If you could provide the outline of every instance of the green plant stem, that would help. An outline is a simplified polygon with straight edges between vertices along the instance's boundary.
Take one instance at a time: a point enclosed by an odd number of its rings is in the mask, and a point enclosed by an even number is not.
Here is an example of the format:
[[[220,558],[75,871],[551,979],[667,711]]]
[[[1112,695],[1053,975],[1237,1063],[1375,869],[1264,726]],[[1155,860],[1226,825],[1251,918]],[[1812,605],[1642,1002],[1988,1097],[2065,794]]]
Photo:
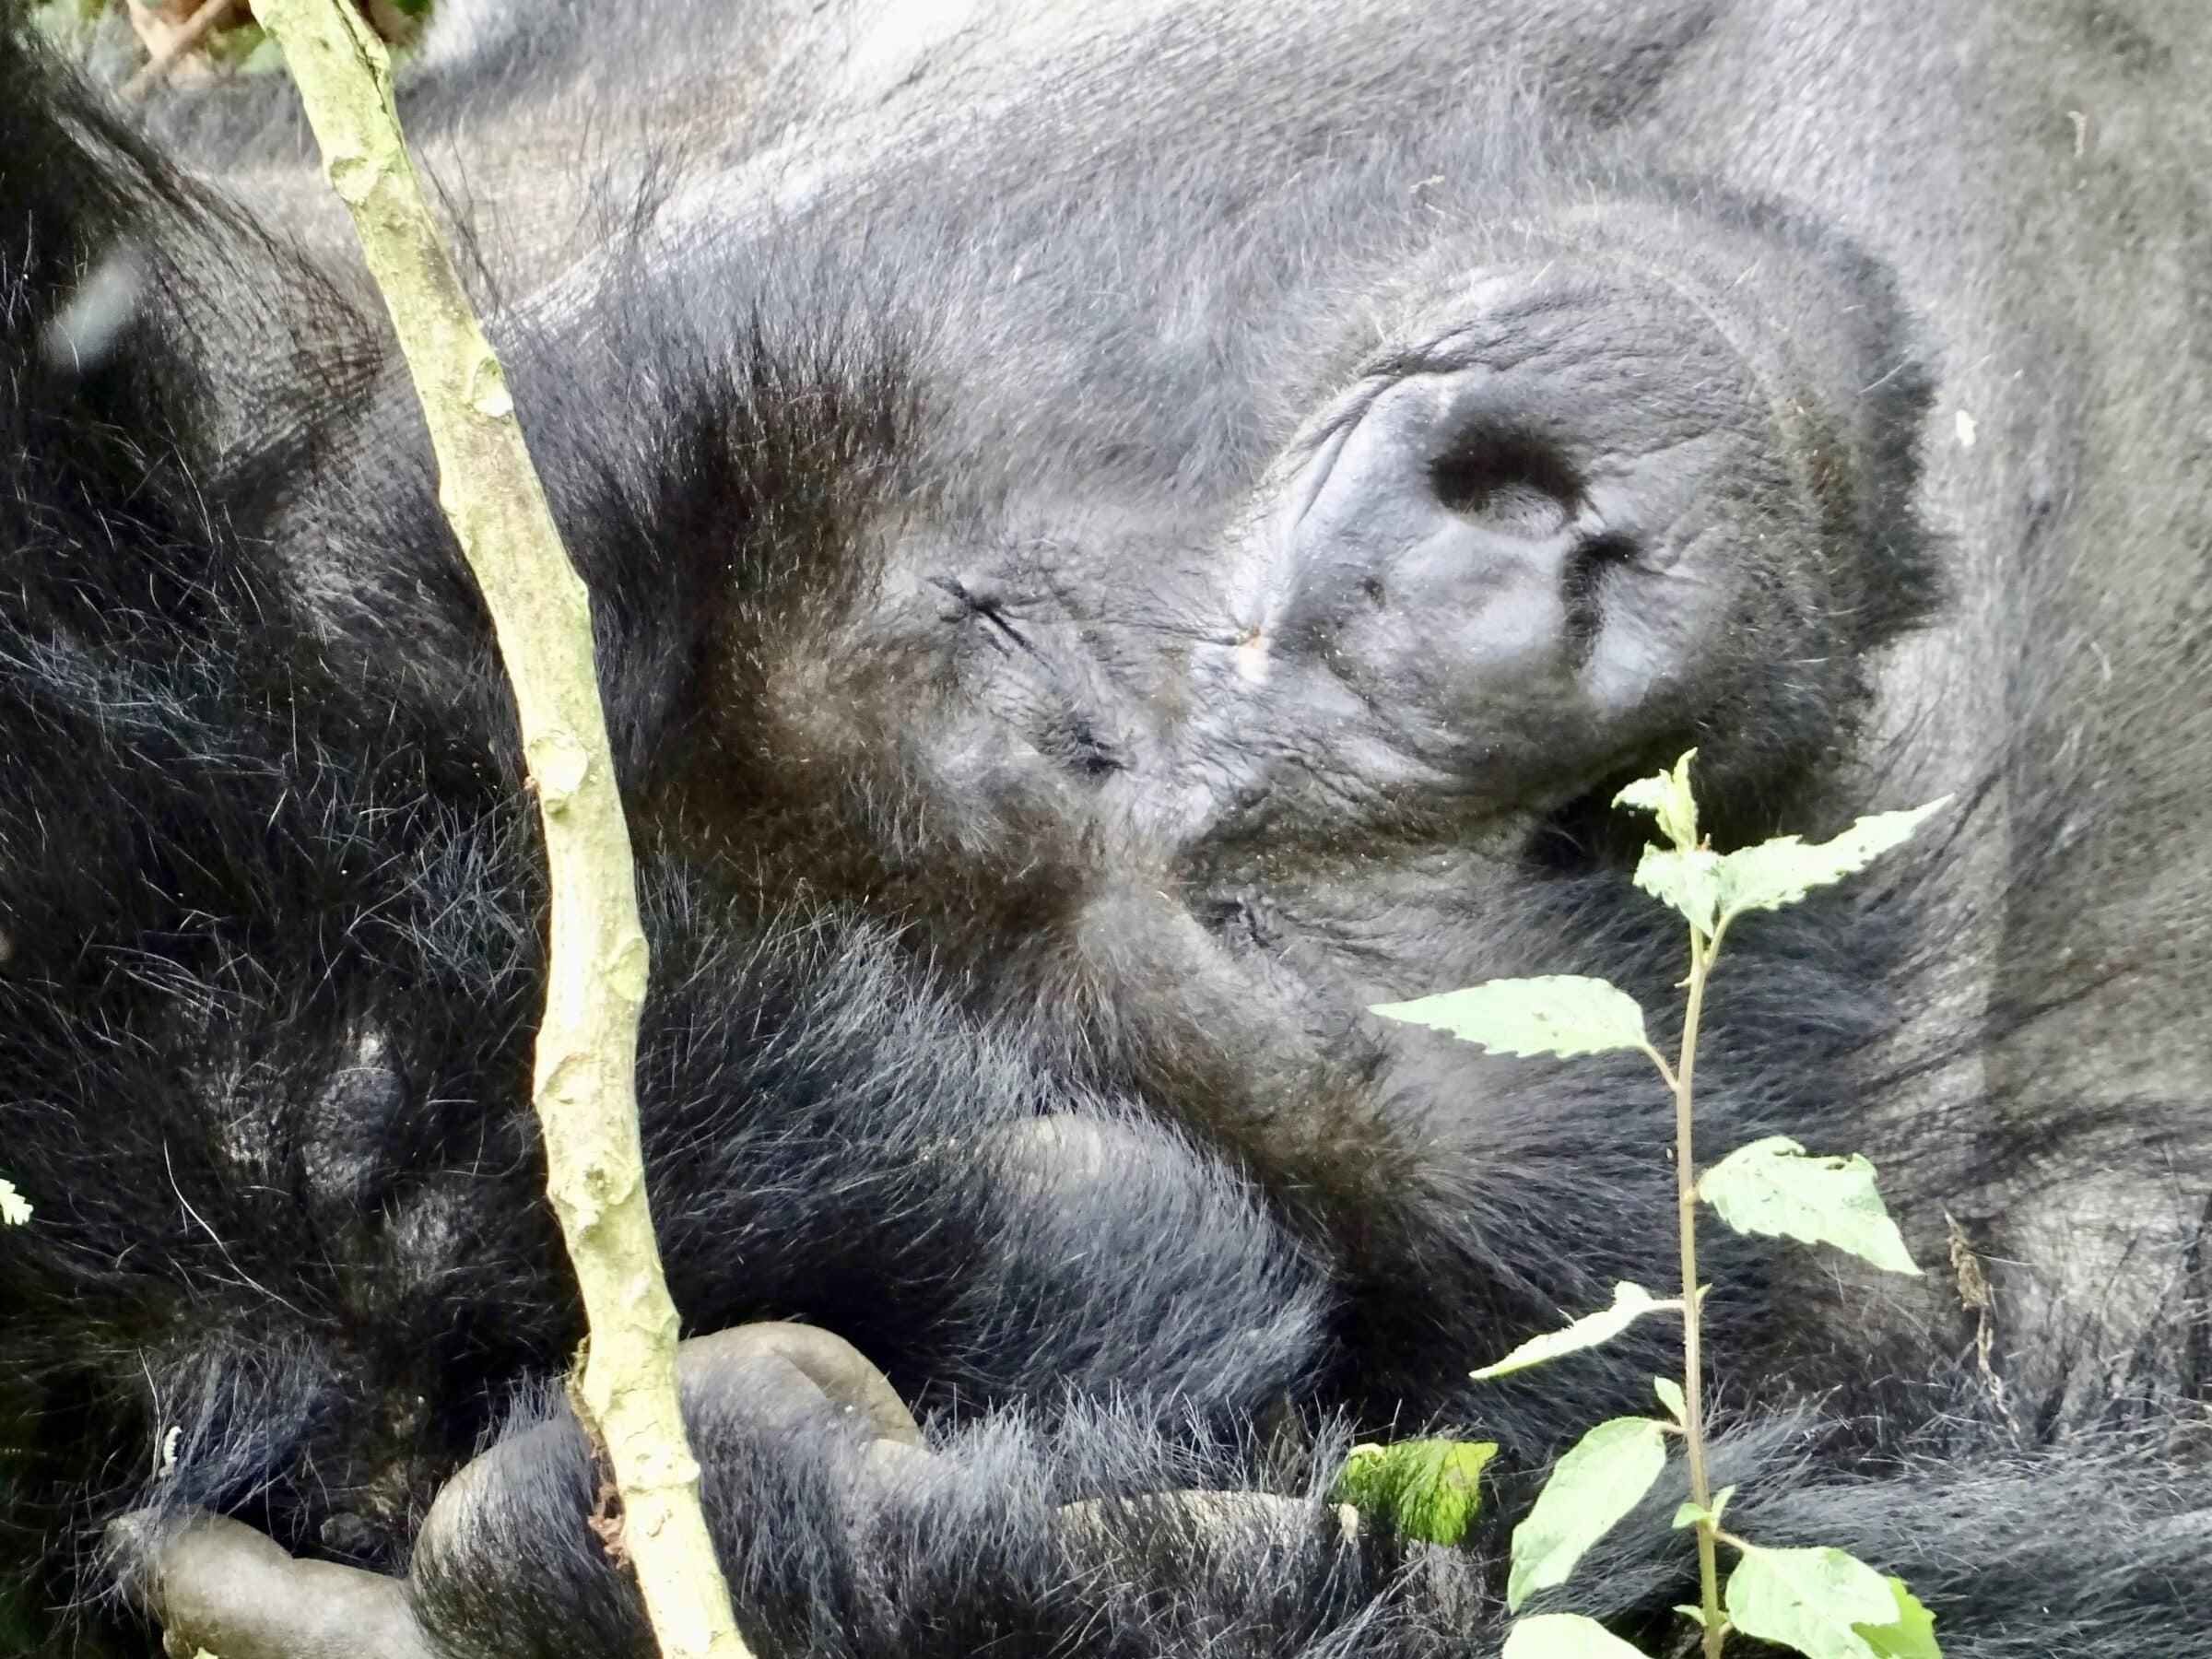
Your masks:
[[[1711,1496],[1705,1464],[1701,1401],[1700,1316],[1696,1241],[1696,1185],[1692,1106],[1697,1044],[1703,996],[1718,939],[1706,940],[1693,928],[1690,935],[1691,962],[1679,1057],[1672,1077],[1676,1111],[1678,1245],[1682,1285],[1684,1439],[1692,1500],[1701,1510],[1710,1511]],[[1719,1659],[1724,1632],[1720,1611],[1714,1526],[1710,1520],[1700,1520],[1695,1527],[1700,1567],[1704,1659]]]

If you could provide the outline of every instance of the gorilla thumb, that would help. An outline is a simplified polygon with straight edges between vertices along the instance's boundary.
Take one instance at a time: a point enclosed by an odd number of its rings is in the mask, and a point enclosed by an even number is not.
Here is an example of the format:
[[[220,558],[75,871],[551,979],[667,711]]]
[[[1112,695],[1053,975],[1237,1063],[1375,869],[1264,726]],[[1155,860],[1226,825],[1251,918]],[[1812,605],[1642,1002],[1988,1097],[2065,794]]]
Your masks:
[[[166,1651],[185,1659],[202,1650],[224,1659],[436,1659],[413,1617],[403,1580],[333,1563],[296,1559],[262,1533],[234,1520],[207,1516],[171,1528],[142,1513],[114,1522],[108,1533],[109,1550],[123,1564],[125,1590],[163,1627]]]

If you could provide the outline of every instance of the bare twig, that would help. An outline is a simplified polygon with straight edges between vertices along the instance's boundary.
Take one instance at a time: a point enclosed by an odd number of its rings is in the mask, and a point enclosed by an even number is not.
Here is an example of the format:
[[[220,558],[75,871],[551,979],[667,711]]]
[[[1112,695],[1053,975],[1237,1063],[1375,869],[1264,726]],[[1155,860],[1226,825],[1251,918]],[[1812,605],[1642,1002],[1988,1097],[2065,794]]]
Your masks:
[[[547,1000],[535,1053],[534,1097],[546,1147],[549,1185],[590,1323],[590,1346],[571,1394],[606,1451],[621,1500],[624,1539],[661,1652],[669,1659],[746,1659],[698,1496],[698,1467],[686,1443],[676,1384],[677,1314],[665,1281],[645,1194],[634,1093],[636,1024],[649,970],[630,850],[595,677],[588,594],[567,558],[524,440],[500,364],[477,324],[403,145],[383,43],[348,0],[257,0],[257,16],[283,50],[323,152],[330,183],[349,209],[420,398],[440,471],[440,500],[483,592],[512,686],[531,783],[537,796],[551,888]]]

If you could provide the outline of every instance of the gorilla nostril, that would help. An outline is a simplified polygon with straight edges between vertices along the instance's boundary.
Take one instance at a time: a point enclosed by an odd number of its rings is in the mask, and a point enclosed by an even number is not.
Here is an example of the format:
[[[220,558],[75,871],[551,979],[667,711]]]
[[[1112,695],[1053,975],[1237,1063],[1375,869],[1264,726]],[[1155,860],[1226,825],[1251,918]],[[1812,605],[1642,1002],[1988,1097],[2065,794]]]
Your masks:
[[[1636,562],[1640,555],[1635,542],[1618,533],[1600,533],[1577,538],[1564,564],[1560,577],[1567,646],[1571,659],[1579,664],[1588,657],[1602,626],[1600,595],[1606,571]]]
[[[1572,519],[1582,498],[1582,482],[1572,467],[1548,443],[1524,434],[1478,434],[1463,439],[1430,465],[1430,482],[1438,500],[1447,509],[1494,533],[1524,540],[1543,540],[1562,531]]]

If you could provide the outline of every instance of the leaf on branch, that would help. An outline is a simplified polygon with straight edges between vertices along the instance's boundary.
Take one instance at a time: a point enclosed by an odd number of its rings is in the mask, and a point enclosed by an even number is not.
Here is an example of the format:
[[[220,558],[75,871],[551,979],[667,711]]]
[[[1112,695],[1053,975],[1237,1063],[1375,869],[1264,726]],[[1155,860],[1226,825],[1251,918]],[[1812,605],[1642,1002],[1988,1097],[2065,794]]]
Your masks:
[[[1710,935],[1717,925],[1722,903],[1724,858],[1706,849],[1669,850],[1647,844],[1635,871],[1634,883],[1641,889],[1672,907],[1703,935]]]
[[[1499,1360],[1469,1373],[1474,1380],[1487,1380],[1528,1369],[1566,1354],[1596,1347],[1616,1337],[1640,1317],[1651,1312],[1677,1310],[1679,1304],[1654,1299],[1641,1286],[1624,1281],[1617,1284],[1610,1307],[1578,1318],[1564,1328],[1526,1340]]]
[[[1719,870],[1719,919],[1724,922],[1749,910],[1775,910],[1796,902],[1813,891],[1865,868],[1875,858],[1905,841],[1925,820],[1952,799],[1947,795],[1919,807],[1863,818],[1829,842],[1807,845],[1796,835],[1783,836],[1722,856]]]
[[[1688,773],[1698,750],[1687,750],[1670,770],[1633,782],[1614,797],[1614,806],[1650,812],[1656,818],[1658,830],[1677,850],[1688,851],[1698,846],[1700,839],[1697,806]]]
[[[1462,1542],[1480,1504],[1479,1474],[1499,1450],[1495,1442],[1427,1439],[1388,1444],[1365,1444],[1353,1447],[1333,1489],[1332,1500],[1387,1517],[1398,1534],[1451,1547]]]
[[[1614,1635],[1594,1620],[1576,1614],[1547,1614],[1518,1620],[1509,1631],[1502,1648],[1501,1659],[1644,1659],[1640,1651]]]
[[[1564,1583],[1585,1552],[1636,1506],[1658,1477],[1665,1465],[1664,1428],[1655,1418],[1620,1418],[1597,1424],[1560,1459],[1527,1517],[1513,1530],[1507,1598],[1508,1611],[1516,1611],[1529,1594]]]
[[[1647,1045],[1642,1012],[1634,999],[1603,979],[1561,975],[1493,981],[1411,1001],[1372,1006],[1369,1011],[1384,1018],[1440,1030],[1491,1051],[1522,1056],[1550,1055],[1562,1058],[1618,1050],[1641,1050]]]
[[[1677,1425],[1687,1425],[1687,1404],[1682,1386],[1671,1378],[1658,1377],[1653,1380],[1654,1393]]]
[[[1885,1631],[1904,1625],[1905,1608],[1890,1580],[1841,1549],[1827,1547],[1780,1549],[1751,1547],[1745,1548],[1725,1586],[1725,1608],[1732,1625],[1745,1635],[1792,1648],[1812,1659],[1880,1659],[1881,1650],[1874,1647],[1861,1627]]]
[[[1737,1231],[1791,1238],[1841,1248],[1886,1270],[1916,1277],[1921,1275],[1877,1191],[1874,1167],[1862,1156],[1810,1157],[1798,1141],[1778,1135],[1749,1143],[1708,1170],[1698,1182],[1698,1194]]]
[[[17,1226],[27,1224],[32,1218],[33,1207],[21,1194],[18,1189],[9,1181],[0,1177],[0,1223]]]

